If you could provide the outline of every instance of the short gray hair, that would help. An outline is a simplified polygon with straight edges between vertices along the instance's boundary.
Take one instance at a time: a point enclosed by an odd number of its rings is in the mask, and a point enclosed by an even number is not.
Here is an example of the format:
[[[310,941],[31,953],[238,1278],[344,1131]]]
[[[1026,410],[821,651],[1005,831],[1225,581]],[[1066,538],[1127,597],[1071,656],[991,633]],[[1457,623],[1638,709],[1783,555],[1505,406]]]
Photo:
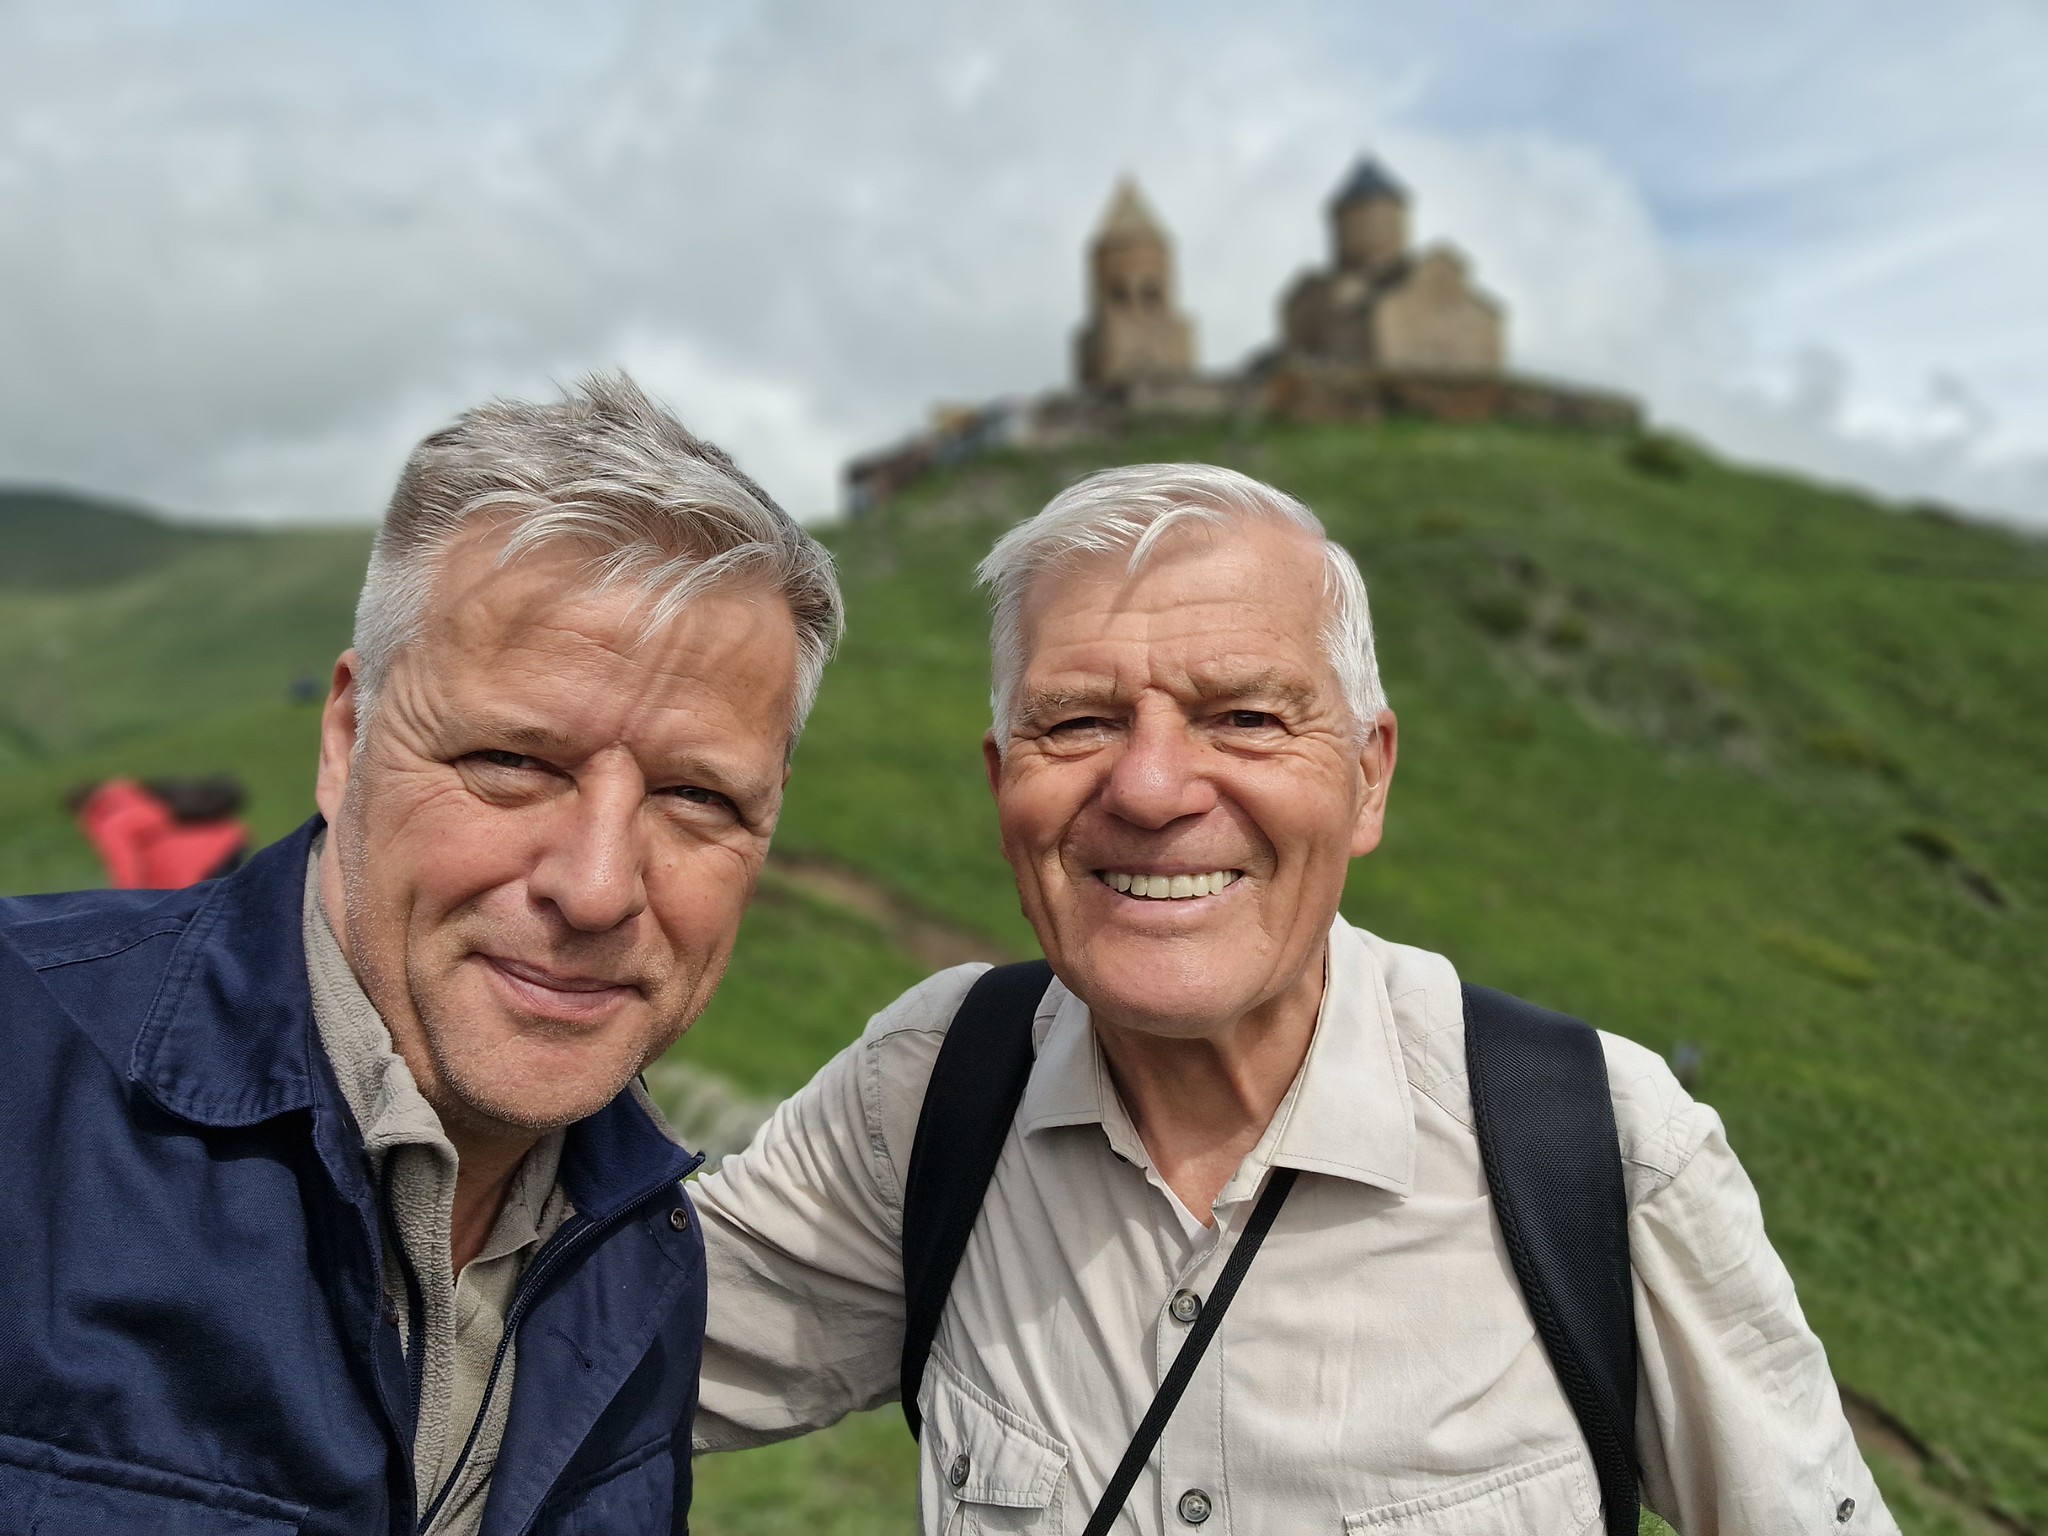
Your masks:
[[[1024,666],[1021,612],[1031,586],[1042,573],[1074,559],[1129,550],[1127,570],[1136,572],[1172,529],[1196,523],[1227,527],[1254,519],[1291,525],[1321,541],[1324,558],[1324,596],[1328,607],[1320,634],[1361,743],[1371,736],[1387,700],[1379,677],[1366,586],[1350,553],[1329,538],[1320,520],[1299,500],[1237,471],[1203,463],[1135,465],[1101,470],[1061,492],[1040,513],[1006,533],[978,566],[978,579],[992,591],[993,609],[991,642],[993,719],[999,745],[1007,739],[1016,684]]]
[[[372,551],[354,622],[359,719],[370,718],[394,659],[418,635],[447,551],[465,528],[482,519],[509,528],[500,565],[544,545],[567,540],[590,550],[593,590],[628,584],[646,604],[646,633],[652,633],[708,588],[732,582],[759,582],[789,603],[799,652],[791,749],[817,693],[823,669],[843,629],[843,609],[830,555],[717,447],[698,438],[621,372],[588,376],[558,402],[542,404],[497,400],[471,410],[418,444],[402,473]]]

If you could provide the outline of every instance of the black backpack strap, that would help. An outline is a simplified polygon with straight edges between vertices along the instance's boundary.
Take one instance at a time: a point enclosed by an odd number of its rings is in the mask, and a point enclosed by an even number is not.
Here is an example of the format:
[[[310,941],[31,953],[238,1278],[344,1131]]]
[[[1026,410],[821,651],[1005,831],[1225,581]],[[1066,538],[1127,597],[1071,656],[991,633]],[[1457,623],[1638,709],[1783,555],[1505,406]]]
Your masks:
[[[1524,1297],[1591,1452],[1599,1483],[1607,1536],[1635,1536],[1639,1500],[1635,1452],[1636,1351],[1625,1187],[1604,1056],[1596,1031],[1583,1022],[1490,989],[1463,986],[1467,1064],[1476,1132],[1496,1215]]]
[[[1032,1026],[1036,1009],[1052,979],[1051,967],[1042,960],[995,967],[978,978],[958,1009],[939,1052],[925,1094],[905,1181],[902,1239],[906,1323],[900,1371],[901,1407],[914,1437],[922,1430],[917,1400],[931,1345],[953,1281],[1033,1066]]]

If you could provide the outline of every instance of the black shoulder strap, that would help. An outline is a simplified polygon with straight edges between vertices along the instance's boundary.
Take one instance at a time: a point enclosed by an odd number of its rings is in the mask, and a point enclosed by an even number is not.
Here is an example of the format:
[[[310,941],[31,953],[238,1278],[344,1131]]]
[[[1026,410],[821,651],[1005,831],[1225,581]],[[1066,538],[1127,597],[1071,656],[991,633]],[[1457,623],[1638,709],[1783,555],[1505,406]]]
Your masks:
[[[1625,1188],[1604,1056],[1596,1031],[1581,1021],[1487,988],[1464,986],[1467,1064],[1476,1131],[1496,1215],[1521,1289],[1593,1456],[1608,1536],[1634,1536],[1639,1522],[1635,1446],[1636,1353]]]
[[[1638,1500],[1634,1444],[1636,1365],[1626,1198],[1603,1053],[1592,1027],[1489,989],[1465,986],[1466,1048],[1475,1122],[1490,1192],[1519,1283],[1593,1456],[1609,1536],[1635,1536]],[[1032,1069],[1031,1020],[1051,978],[1050,966],[1038,961],[998,967],[978,979],[955,1015],[927,1088],[906,1178],[902,1241],[906,1323],[900,1377],[902,1409],[914,1436],[922,1429],[916,1402],[937,1324]]]
[[[941,1048],[925,1095],[906,1177],[902,1241],[906,1324],[900,1371],[901,1406],[914,1437],[922,1430],[917,1400],[931,1345],[953,1281],[1011,1126],[1033,1064],[1032,1025],[1036,1009],[1052,979],[1051,967],[1043,960],[996,967],[978,978],[959,1008]]]

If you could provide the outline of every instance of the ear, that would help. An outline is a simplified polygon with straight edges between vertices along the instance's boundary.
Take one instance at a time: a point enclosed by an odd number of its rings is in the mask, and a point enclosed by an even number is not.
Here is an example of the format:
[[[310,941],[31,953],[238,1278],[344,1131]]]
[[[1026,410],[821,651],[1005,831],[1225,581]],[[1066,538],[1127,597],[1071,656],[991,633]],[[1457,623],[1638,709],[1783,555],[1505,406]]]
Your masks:
[[[330,690],[322,711],[319,760],[316,782],[316,804],[330,826],[337,822],[352,767],[359,726],[357,707],[357,654],[352,649],[342,654],[335,664]]]
[[[992,794],[999,797],[1002,772],[1002,756],[995,732],[992,728],[983,736],[982,745],[985,771]]]
[[[1383,709],[1376,719],[1374,731],[1362,750],[1360,759],[1365,789],[1354,828],[1350,851],[1352,857],[1361,857],[1374,851],[1381,841],[1386,806],[1397,758],[1398,736],[1397,719],[1392,711]]]

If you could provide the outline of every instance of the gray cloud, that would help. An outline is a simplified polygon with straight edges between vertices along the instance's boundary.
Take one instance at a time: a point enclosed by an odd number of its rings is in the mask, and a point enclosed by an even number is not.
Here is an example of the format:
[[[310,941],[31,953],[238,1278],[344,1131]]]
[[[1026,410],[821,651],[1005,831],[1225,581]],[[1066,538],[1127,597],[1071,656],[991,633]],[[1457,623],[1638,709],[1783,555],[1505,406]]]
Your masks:
[[[94,4],[0,9],[0,442],[0,477],[81,483],[204,514],[277,520],[373,516],[408,443],[464,404],[622,360],[804,513],[829,510],[842,458],[914,425],[931,402],[1029,390],[1062,380],[1080,304],[1079,245],[1119,172],[1136,171],[1175,230],[1207,362],[1226,365],[1269,335],[1277,289],[1321,250],[1320,201],[1356,146],[1379,144],[1418,191],[1420,225],[1473,251],[1481,279],[1511,301],[1518,362],[1642,391],[1658,413],[1744,455],[2048,521],[2048,397],[2036,268],[2048,218],[2025,177],[2048,153],[2048,116],[2034,101],[2048,38],[2018,2],[1917,20],[1831,1],[1794,17],[1644,22],[1619,4],[1546,7],[1539,22],[1486,9],[1273,5],[1255,21],[1223,5],[1049,3],[985,13],[902,0],[864,7],[488,6],[277,14],[262,8]]]

